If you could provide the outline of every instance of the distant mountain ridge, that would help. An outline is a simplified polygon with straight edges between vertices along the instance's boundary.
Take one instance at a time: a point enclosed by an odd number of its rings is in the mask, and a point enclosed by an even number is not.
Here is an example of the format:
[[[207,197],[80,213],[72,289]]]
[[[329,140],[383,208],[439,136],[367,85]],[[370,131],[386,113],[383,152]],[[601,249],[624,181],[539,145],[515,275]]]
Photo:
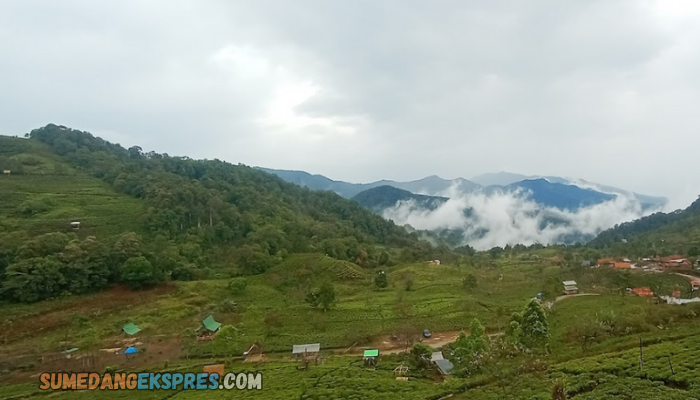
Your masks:
[[[487,194],[498,192],[511,192],[520,189],[530,193],[530,198],[541,205],[572,211],[614,199],[616,195],[625,195],[635,199],[643,210],[660,210],[667,202],[667,198],[643,195],[610,186],[597,184],[585,181],[552,176],[528,176],[505,172],[484,174],[469,180],[463,178],[445,179],[432,175],[422,179],[405,182],[386,180],[369,183],[352,183],[333,180],[322,175],[315,175],[301,171],[278,170],[258,167],[256,168],[275,175],[289,182],[312,189],[332,191],[346,198],[353,198],[363,191],[381,186],[390,186],[416,194],[449,197],[447,192],[452,190],[456,196],[474,193],[481,191]]]
[[[556,243],[570,244],[589,241],[602,231],[625,221],[629,221],[662,209],[666,202],[664,198],[641,195],[620,189],[579,180],[556,177],[528,177],[523,175],[507,173],[486,174],[475,178],[476,182],[462,178],[447,180],[434,175],[422,179],[406,182],[386,180],[361,184],[335,181],[321,175],[314,175],[299,171],[285,171],[262,169],[292,183],[318,190],[329,190],[350,198],[369,210],[400,225],[431,232],[446,242],[456,246],[468,244],[480,249],[509,244]]]
[[[436,195],[449,189],[455,186],[462,189],[470,191],[480,188],[481,186],[463,178],[459,178],[452,180],[447,180],[434,175],[422,179],[405,182],[399,182],[391,180],[383,180],[370,183],[360,183],[356,184],[342,181],[336,181],[322,175],[312,174],[302,171],[278,170],[260,167],[255,168],[276,175],[285,181],[316,190],[326,190],[335,192],[341,196],[347,198],[351,198],[363,191],[381,186],[390,186],[417,194]]]
[[[387,185],[383,185],[363,191],[356,195],[352,199],[364,207],[372,211],[381,215],[384,210],[394,206],[401,201],[411,201],[418,208],[433,211],[450,199],[443,197],[415,194],[409,191]]]
[[[512,192],[519,189],[525,191],[528,197],[537,203],[558,208],[562,210],[573,211],[598,204],[615,199],[616,195],[598,192],[594,190],[581,188],[577,186],[560,183],[553,183],[543,178],[526,180],[510,184],[504,187],[504,191],[508,192]]]
[[[578,186],[582,188],[588,188],[602,193],[613,194],[621,194],[633,197],[638,200],[643,209],[657,208],[660,206],[665,206],[668,201],[665,197],[651,196],[637,193],[607,185],[590,182],[582,179],[574,179],[552,176],[530,175],[530,176],[502,171],[497,173],[487,173],[471,178],[471,181],[485,187],[494,186],[507,186],[522,181],[529,180],[544,179],[552,183],[558,183],[568,185]]]

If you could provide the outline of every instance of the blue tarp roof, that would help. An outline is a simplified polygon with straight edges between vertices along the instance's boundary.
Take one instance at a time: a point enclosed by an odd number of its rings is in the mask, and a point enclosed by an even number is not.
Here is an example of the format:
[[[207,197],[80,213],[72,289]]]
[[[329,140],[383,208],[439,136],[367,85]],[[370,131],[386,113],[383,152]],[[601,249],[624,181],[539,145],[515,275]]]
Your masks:
[[[138,351],[137,349],[133,347],[130,347],[126,349],[125,354],[130,354],[137,353]]]

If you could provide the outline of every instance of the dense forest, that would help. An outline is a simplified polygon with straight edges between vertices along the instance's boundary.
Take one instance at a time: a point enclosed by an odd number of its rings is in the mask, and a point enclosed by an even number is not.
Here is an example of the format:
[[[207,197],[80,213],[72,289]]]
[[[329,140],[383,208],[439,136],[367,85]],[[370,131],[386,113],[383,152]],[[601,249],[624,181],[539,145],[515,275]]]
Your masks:
[[[659,255],[664,256],[672,254],[686,254],[690,256],[700,256],[700,197],[687,208],[669,213],[660,212],[632,221],[620,224],[600,233],[597,237],[588,243],[589,246],[600,249],[604,249],[621,254],[626,251],[632,256]]]
[[[0,226],[0,272],[3,296],[12,300],[32,301],[65,293],[77,293],[101,288],[113,282],[121,282],[136,286],[157,282],[163,279],[197,279],[218,273],[239,274],[259,274],[291,253],[320,252],[341,260],[348,260],[369,268],[399,260],[410,261],[451,257],[448,247],[432,245],[400,227],[331,192],[314,191],[288,183],[271,174],[242,165],[235,165],[217,160],[196,160],[151,152],[145,153],[137,146],[126,148],[81,131],[51,124],[27,134],[27,139],[14,139],[12,152],[6,148],[0,155],[0,169],[12,169],[14,175],[24,173],[22,162],[11,154],[23,152],[22,142],[40,142],[78,173],[101,179],[118,192],[140,200],[144,206],[138,222],[140,232],[122,232],[114,237],[79,237],[73,232],[49,232],[33,237],[30,232]],[[23,203],[14,213],[31,218],[50,206],[38,200]],[[58,177],[65,172],[58,165],[54,172]]]

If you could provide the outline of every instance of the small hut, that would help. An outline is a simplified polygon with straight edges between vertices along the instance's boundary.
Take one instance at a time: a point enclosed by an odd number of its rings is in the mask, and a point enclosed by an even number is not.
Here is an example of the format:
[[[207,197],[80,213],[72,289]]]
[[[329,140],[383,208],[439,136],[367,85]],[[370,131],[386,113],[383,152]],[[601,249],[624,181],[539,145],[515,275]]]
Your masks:
[[[198,341],[207,340],[212,340],[215,334],[220,328],[222,324],[216,321],[212,315],[210,315],[202,321],[202,325],[198,329]]]
[[[577,294],[578,292],[577,282],[572,280],[568,281],[564,281],[563,283],[564,287],[564,292],[566,295]]]
[[[454,367],[452,363],[449,360],[445,359],[439,359],[433,363],[437,366],[438,370],[443,377],[450,375]]]
[[[363,357],[365,365],[373,367],[376,366],[377,361],[379,354],[379,350],[377,349],[366,349],[368,350],[364,350]]]
[[[80,228],[80,221],[75,220],[70,223],[72,229],[75,230],[79,230]]]
[[[11,170],[3,170],[3,174],[5,175],[9,175],[11,174]]]
[[[302,369],[307,369],[310,362],[314,362],[317,365],[319,361],[320,343],[315,344],[293,345],[292,353],[295,358],[301,362],[301,365],[297,368]]]
[[[444,358],[443,354],[441,351],[437,351],[432,353],[430,361],[434,363],[435,362],[439,360],[443,360]]]
[[[130,323],[125,324],[122,329],[123,332],[130,336],[134,336],[136,334],[141,331],[141,329],[133,323],[129,322]]]

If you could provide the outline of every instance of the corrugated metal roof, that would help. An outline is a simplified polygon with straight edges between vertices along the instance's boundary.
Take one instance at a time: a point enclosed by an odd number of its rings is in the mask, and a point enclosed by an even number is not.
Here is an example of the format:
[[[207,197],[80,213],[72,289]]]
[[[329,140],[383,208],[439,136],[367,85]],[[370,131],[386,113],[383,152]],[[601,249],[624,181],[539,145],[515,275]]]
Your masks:
[[[562,283],[566,286],[576,286],[577,284],[577,282],[572,280],[570,281],[565,281]]]
[[[449,375],[454,367],[452,363],[449,360],[443,359],[439,360],[436,360],[435,363],[440,370],[444,375]]]
[[[433,362],[435,361],[444,359],[443,353],[441,352],[433,352],[431,356],[431,361]]]
[[[293,345],[293,349],[292,353],[294,354],[311,353],[315,353],[320,351],[320,342],[315,344]]]

